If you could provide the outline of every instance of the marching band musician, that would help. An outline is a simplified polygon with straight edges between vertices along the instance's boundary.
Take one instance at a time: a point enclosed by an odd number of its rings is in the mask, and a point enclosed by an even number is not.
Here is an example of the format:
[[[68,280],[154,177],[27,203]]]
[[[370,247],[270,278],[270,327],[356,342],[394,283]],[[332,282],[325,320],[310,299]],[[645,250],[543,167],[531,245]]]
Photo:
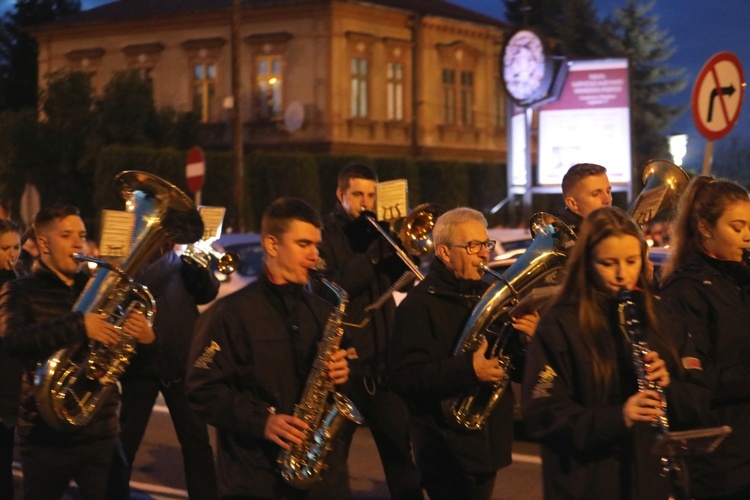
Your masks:
[[[558,216],[572,231],[577,232],[584,218],[593,211],[604,206],[612,206],[611,185],[607,176],[605,167],[596,164],[586,163],[580,163],[570,167],[562,181],[562,193],[566,208]]]
[[[438,218],[433,230],[436,257],[425,279],[410,292],[396,310],[390,356],[391,381],[407,402],[412,413],[411,435],[422,484],[431,499],[491,499],[497,470],[510,464],[513,435],[513,395],[509,387],[491,414],[483,429],[474,431],[459,429],[447,423],[441,408],[441,401],[461,394],[481,384],[495,384],[506,374],[495,359],[486,359],[487,340],[476,352],[453,356],[454,349],[474,306],[489,285],[483,282],[480,264],[488,262],[490,251],[496,242],[488,238],[486,218],[479,212],[465,206],[446,212]],[[528,335],[533,334],[538,316],[529,314],[528,323],[517,322],[516,326]]]
[[[153,327],[156,337],[152,348],[135,356],[120,380],[122,392],[120,414],[121,439],[124,457],[117,457],[114,462],[109,487],[108,500],[131,498],[129,484],[134,460],[143,437],[157,396],[162,393],[180,444],[189,499],[211,500],[217,498],[214,459],[206,424],[188,405],[185,386],[185,373],[190,343],[199,313],[197,305],[208,303],[217,297],[220,283],[211,269],[182,259],[172,243],[166,243],[137,274],[135,281],[147,287],[155,299],[157,312]]]
[[[693,457],[688,464],[693,496],[697,498],[750,499],[750,334],[750,271],[744,258],[750,244],[750,197],[746,189],[734,182],[700,175],[693,179],[681,198],[677,216],[672,225],[671,256],[663,271],[662,297],[677,308],[687,321],[710,387],[712,425],[731,425],[732,433],[712,453]]]
[[[33,384],[37,364],[43,362],[57,350],[91,339],[109,346],[120,339],[115,327],[103,315],[70,311],[89,278],[79,268],[79,264],[72,254],[83,252],[87,231],[76,207],[58,204],[40,210],[34,221],[34,232],[41,259],[30,276],[6,283],[0,293],[0,336],[9,353],[22,361],[26,370],[23,385],[18,429],[23,476],[24,499],[44,500],[61,497],[71,479],[75,480],[84,496],[89,499],[106,499],[106,486],[112,460],[117,443],[117,408],[119,396],[115,390],[101,403],[102,407],[88,424],[70,432],[55,430],[43,420],[37,407]],[[142,344],[154,342],[154,334],[142,312],[128,315],[121,329]]]
[[[0,343],[0,471],[0,497],[10,499],[14,497],[14,490],[12,468],[16,423],[20,398],[21,382],[23,367],[18,360],[10,357]],[[21,250],[20,229],[12,220],[0,219],[0,285],[17,278],[15,269]]]
[[[707,393],[699,363],[691,362],[689,338],[677,319],[669,317],[663,307],[657,307],[649,286],[648,274],[643,263],[647,256],[647,246],[638,225],[623,211],[614,207],[605,207],[594,211],[585,219],[567,264],[567,273],[557,300],[543,316],[527,351],[523,388],[522,409],[526,430],[542,444],[544,495],[546,499],[562,498],[663,499],[669,497],[669,484],[662,475],[660,459],[649,452],[657,430],[649,425],[664,416],[661,396],[668,394],[670,416],[680,414],[683,428],[701,424],[701,402],[705,404]],[[646,380],[659,386],[664,393],[646,387],[640,393],[629,333],[644,335],[650,349],[643,356]],[[624,289],[632,291],[640,328],[639,332],[625,332],[620,325],[618,294]],[[687,370],[680,369],[681,360]]]
[[[267,207],[263,215],[261,232],[265,269],[257,281],[217,302],[199,318],[191,351],[187,377],[188,397],[195,410],[218,430],[218,476],[219,496],[223,499],[274,498],[345,498],[348,491],[348,475],[335,469],[340,462],[330,457],[331,469],[324,471],[322,481],[308,491],[296,490],[284,482],[276,463],[281,449],[289,449],[291,443],[300,444],[308,427],[304,421],[293,416],[294,407],[299,400],[317,353],[317,347],[325,328],[332,306],[304,289],[319,257],[317,246],[321,243],[321,218],[309,204],[297,198],[280,198]],[[345,349],[338,349],[327,364],[328,376],[337,386],[347,381],[349,372]],[[339,443],[334,443],[333,454],[342,452]]]
[[[391,497],[395,499],[423,499],[417,470],[413,460],[408,430],[408,411],[402,399],[388,387],[386,379],[386,359],[395,305],[392,296],[379,308],[368,311],[366,307],[376,301],[408,269],[390,245],[361,214],[363,211],[374,212],[377,176],[369,166],[352,162],[338,173],[337,206],[325,219],[320,254],[324,275],[347,291],[349,299],[345,329],[348,344],[357,352],[350,362],[350,377],[351,398],[368,423],[380,455]],[[347,449],[351,442],[355,426],[349,424],[343,432],[347,432]]]

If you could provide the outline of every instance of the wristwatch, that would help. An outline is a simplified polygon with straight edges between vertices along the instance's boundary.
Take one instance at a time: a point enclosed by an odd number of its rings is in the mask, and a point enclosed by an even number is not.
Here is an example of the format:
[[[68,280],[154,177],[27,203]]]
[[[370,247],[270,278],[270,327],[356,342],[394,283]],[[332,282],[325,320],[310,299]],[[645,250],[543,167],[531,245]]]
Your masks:
[[[509,96],[520,105],[527,106],[544,97],[549,89],[552,79],[553,67],[543,41],[533,30],[523,29],[513,34],[504,47],[502,63],[504,85]]]

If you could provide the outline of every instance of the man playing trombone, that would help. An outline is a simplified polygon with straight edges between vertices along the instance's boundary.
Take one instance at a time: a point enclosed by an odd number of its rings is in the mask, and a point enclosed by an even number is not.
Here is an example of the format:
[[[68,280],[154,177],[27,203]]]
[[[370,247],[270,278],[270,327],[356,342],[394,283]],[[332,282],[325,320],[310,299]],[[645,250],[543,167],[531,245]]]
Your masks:
[[[377,176],[368,165],[354,163],[344,167],[339,173],[336,194],[338,201],[335,208],[325,219],[320,253],[322,270],[329,280],[336,282],[350,294],[345,326],[346,342],[350,346],[351,398],[369,425],[380,455],[391,496],[396,499],[423,498],[416,467],[413,461],[408,431],[408,415],[405,403],[389,388],[385,377],[386,359],[395,305],[392,296],[379,308],[368,307],[384,294],[407,269],[392,241],[387,240],[373,225],[378,223],[373,218],[368,220],[375,206]],[[354,427],[349,425],[347,445],[351,443]]]

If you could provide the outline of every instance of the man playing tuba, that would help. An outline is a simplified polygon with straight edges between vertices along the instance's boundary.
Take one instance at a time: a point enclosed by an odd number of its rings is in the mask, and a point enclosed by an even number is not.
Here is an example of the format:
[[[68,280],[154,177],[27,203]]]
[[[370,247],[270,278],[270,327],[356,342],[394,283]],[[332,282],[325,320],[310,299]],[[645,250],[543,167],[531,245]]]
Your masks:
[[[35,239],[40,252],[39,263],[28,277],[7,283],[0,293],[0,335],[4,344],[12,355],[22,360],[26,368],[18,427],[25,499],[41,499],[61,498],[71,479],[75,480],[84,496],[90,499],[105,499],[108,476],[117,441],[117,410],[119,394],[113,390],[101,403],[102,407],[88,424],[71,433],[51,428],[39,413],[33,384],[35,368],[56,351],[91,339],[106,345],[117,343],[120,337],[115,328],[105,317],[93,312],[84,313],[71,310],[88,280],[88,275],[79,270],[79,262],[73,257],[73,253],[82,253],[86,240],[86,229],[77,208],[69,205],[54,205],[39,211],[34,220]],[[121,329],[143,345],[154,342],[154,334],[142,313],[133,313],[126,318]]]

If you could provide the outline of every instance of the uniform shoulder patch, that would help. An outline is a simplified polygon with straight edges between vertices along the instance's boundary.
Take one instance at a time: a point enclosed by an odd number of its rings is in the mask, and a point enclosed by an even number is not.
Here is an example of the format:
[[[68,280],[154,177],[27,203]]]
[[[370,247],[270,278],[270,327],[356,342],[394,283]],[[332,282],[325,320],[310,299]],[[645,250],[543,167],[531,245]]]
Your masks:
[[[681,359],[683,367],[688,370],[694,369],[695,370],[703,370],[701,360],[695,357],[683,357]]]
[[[553,368],[549,365],[545,365],[544,369],[539,372],[536,383],[532,392],[532,399],[537,399],[551,396],[550,395],[550,391],[553,387],[554,381],[557,375]]]
[[[210,366],[213,361],[215,356],[217,352],[221,351],[219,344],[212,340],[209,345],[205,347],[200,355],[195,361],[193,365],[196,368],[206,369],[210,369]]]

